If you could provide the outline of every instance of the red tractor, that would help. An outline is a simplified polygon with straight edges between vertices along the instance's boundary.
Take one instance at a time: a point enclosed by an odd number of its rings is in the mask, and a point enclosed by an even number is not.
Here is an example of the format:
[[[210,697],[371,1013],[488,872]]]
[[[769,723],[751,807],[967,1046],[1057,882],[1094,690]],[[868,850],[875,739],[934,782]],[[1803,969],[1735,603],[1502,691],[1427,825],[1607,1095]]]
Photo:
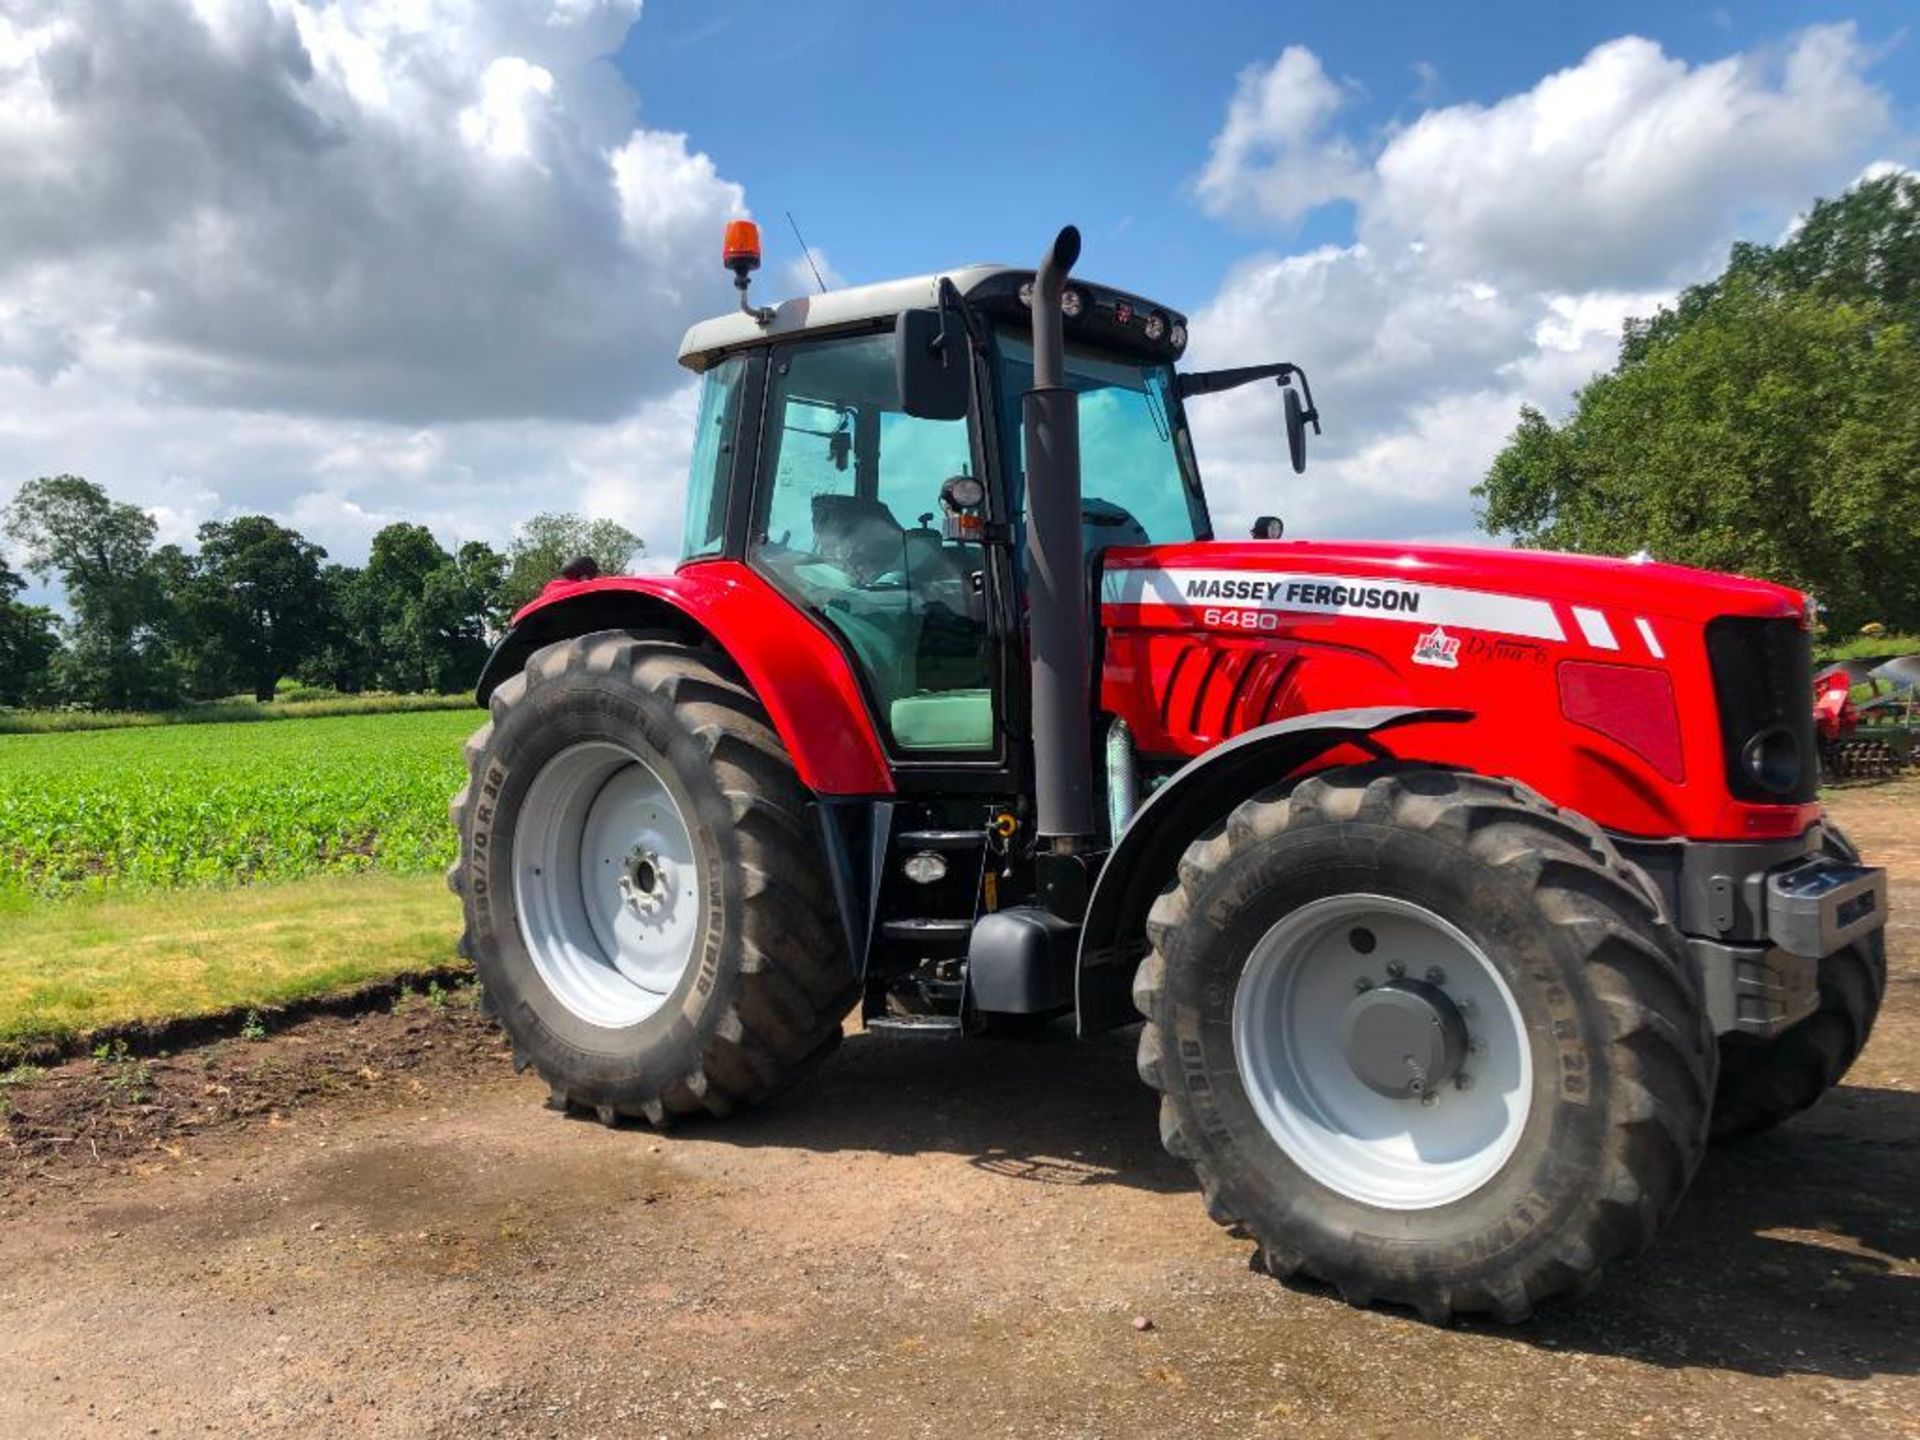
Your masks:
[[[1248,382],[1280,385],[1295,469],[1318,415],[1296,365],[1181,373],[1187,321],[1163,304],[1070,277],[1080,239],[1065,229],[1035,272],[987,265],[756,307],[746,297],[758,239],[743,225],[727,237],[741,309],[689,331],[680,359],[703,378],[681,563],[671,576],[599,576],[578,564],[517,616],[478,684],[491,717],[466,747],[471,782],[454,801],[469,951],[520,1063],[545,1077],[555,1106],[656,1124],[741,1110],[789,1087],[835,1046],[856,1003],[868,1030],[959,1037],[1072,1015],[1081,1034],[1144,1021],[1137,1056],[1169,1151],[1193,1165],[1210,1214],[1253,1240],[1265,1269],[1327,1281],[1349,1300],[1517,1319],[1647,1245],[1678,1204],[1710,1137],[1773,1125],[1832,1087],[1864,1045],[1884,988],[1885,873],[1864,865],[1818,806],[1806,600],[1783,587],[1658,563],[1471,548],[1287,541],[1269,518],[1247,539],[1216,538],[1188,433],[1187,401]]]

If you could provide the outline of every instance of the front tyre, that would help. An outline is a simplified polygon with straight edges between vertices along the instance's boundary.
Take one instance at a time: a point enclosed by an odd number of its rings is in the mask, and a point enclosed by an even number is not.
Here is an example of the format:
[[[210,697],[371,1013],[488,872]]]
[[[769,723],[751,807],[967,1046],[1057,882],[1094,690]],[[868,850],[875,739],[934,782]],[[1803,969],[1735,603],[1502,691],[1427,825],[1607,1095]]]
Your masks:
[[[754,697],[711,656],[675,641],[603,631],[543,648],[490,697],[491,720],[466,745],[470,779],[451,805],[462,854],[449,879],[465,903],[465,948],[522,1064],[546,1078],[556,1106],[589,1110],[608,1123],[631,1115],[661,1126],[680,1113],[727,1113],[780,1091],[836,1043],[856,986],[802,788],[772,727]]]
[[[1643,1250],[1678,1203],[1704,1151],[1716,1050],[1697,985],[1651,890],[1595,828],[1508,781],[1389,763],[1329,771],[1246,801],[1191,846],[1148,919],[1152,950],[1136,978],[1142,1078],[1162,1092],[1161,1136],[1172,1153],[1193,1162],[1212,1216],[1258,1242],[1262,1264],[1275,1275],[1303,1274],[1334,1285],[1350,1303],[1404,1303],[1435,1319],[1472,1311],[1516,1321],[1541,1302],[1590,1287],[1608,1262]]]

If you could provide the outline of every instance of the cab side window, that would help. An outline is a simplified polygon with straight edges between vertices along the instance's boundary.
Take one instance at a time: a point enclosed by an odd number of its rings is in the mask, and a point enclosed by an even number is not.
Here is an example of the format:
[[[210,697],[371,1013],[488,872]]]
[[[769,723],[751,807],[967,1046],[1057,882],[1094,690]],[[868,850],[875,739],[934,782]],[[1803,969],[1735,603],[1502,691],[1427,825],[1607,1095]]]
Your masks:
[[[967,422],[916,419],[899,408],[891,335],[878,334],[797,344],[775,352],[769,377],[762,482],[752,542],[753,562],[833,626],[859,661],[884,729],[897,748],[912,751],[984,750],[995,744],[979,545],[946,541],[937,527],[940,487],[948,477],[972,470]]]
[[[706,372],[695,430],[681,557],[683,561],[719,554],[724,549],[727,501],[747,361],[742,356],[725,358]]]

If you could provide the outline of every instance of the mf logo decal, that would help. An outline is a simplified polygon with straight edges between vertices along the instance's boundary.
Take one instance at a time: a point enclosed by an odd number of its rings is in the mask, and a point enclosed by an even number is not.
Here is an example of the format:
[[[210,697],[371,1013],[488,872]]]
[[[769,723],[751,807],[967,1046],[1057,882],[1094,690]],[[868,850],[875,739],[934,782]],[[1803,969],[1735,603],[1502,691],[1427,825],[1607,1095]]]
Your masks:
[[[1174,612],[1190,621],[1195,614],[1221,605],[1262,618],[1290,614],[1346,616],[1483,632],[1557,643],[1566,637],[1551,604],[1542,599],[1387,578],[1268,572],[1179,566],[1109,569],[1102,578],[1103,603]],[[1271,629],[1275,626],[1262,622],[1251,626],[1244,619],[1228,622],[1239,628]]]
[[[1437,626],[1431,630],[1423,633],[1416,639],[1411,658],[1414,663],[1433,667],[1453,669],[1458,668],[1458,654],[1461,642],[1458,638],[1448,635],[1443,627]]]

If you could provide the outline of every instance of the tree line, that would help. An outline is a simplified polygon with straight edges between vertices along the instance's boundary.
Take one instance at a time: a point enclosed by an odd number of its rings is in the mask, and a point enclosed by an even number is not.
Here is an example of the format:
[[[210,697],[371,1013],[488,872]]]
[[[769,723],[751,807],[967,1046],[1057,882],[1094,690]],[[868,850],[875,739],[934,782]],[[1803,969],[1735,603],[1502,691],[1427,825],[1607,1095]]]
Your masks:
[[[69,614],[22,602],[26,581],[0,557],[0,705],[63,705],[116,710],[163,709],[244,692],[269,701],[284,680],[340,691],[455,692],[470,687],[505,620],[574,557],[591,556],[606,574],[623,572],[642,547],[640,539],[612,521],[545,513],[520,526],[504,552],[477,540],[447,550],[424,525],[395,522],[375,534],[365,566],[330,563],[325,549],[265,515],[243,515],[200,525],[195,549],[160,543],[153,517],[78,475],[57,475],[29,480],[0,514],[0,530],[14,546],[28,575],[61,583]]]
[[[1579,390],[1573,414],[1558,426],[1530,406],[1481,485],[1482,524],[1523,544],[1622,556],[1645,548],[1658,558],[1772,579],[1813,593],[1834,632],[1850,632],[1869,622],[1920,632],[1920,177],[1898,172],[1863,182],[1835,200],[1822,200],[1781,244],[1737,244],[1722,275],[1687,290],[1652,317],[1627,321],[1617,365]]]

